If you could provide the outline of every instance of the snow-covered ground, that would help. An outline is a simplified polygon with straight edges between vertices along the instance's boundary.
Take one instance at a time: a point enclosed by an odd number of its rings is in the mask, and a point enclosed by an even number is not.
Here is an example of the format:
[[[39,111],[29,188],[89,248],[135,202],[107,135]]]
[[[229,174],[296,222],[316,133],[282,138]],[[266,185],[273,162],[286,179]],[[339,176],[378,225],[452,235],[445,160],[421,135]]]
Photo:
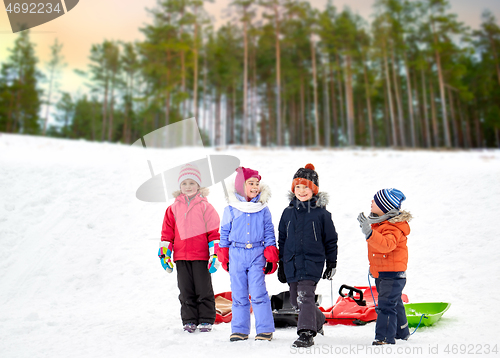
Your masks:
[[[247,342],[229,343],[230,324],[216,325],[211,333],[184,333],[181,326],[176,275],[164,272],[157,257],[158,242],[166,203],[145,203],[135,199],[135,189],[151,175],[141,149],[129,146],[0,134],[0,357],[178,357],[182,356],[269,357],[308,354],[337,354],[359,356],[383,354],[426,356],[435,354],[446,355],[461,351],[494,355],[493,348],[499,346],[498,332],[500,268],[498,262],[500,246],[500,150],[454,151],[332,150],[300,150],[230,149],[216,152],[212,149],[156,150],[153,154],[167,158],[202,158],[209,153],[237,155],[243,166],[257,169],[273,192],[270,207],[276,227],[287,201],[286,194],[296,170],[309,162],[315,164],[320,180],[320,190],[330,193],[330,210],[339,235],[338,271],[333,281],[334,301],[341,284],[367,286],[367,247],[356,218],[360,211],[368,213],[374,192],[385,187],[397,187],[408,197],[402,206],[414,215],[409,238],[408,282],[405,291],[411,302],[451,301],[452,306],[436,325],[419,329],[408,342],[400,342],[385,352],[369,346],[374,336],[374,323],[361,327],[325,326],[325,336],[316,337],[314,350],[296,350],[289,347],[297,335],[294,329],[277,329],[273,342],[255,342],[252,337]],[[222,185],[215,184],[208,199],[221,215],[225,205]],[[230,291],[228,274],[220,269],[213,277],[214,292]],[[317,288],[324,306],[331,306],[330,281],[321,280]],[[288,289],[273,276],[267,278],[267,288],[271,295]]]

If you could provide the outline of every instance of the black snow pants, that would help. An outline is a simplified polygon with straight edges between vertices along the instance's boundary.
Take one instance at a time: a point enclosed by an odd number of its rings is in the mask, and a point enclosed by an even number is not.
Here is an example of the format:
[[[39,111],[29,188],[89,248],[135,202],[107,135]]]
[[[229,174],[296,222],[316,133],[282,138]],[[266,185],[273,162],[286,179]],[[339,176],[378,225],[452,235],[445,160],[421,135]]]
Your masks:
[[[312,331],[315,337],[317,331],[321,329],[326,320],[324,315],[315,304],[315,296],[316,282],[309,280],[301,280],[303,281],[289,283],[290,289],[290,302],[293,307],[299,310],[299,313],[297,327],[297,331],[300,335],[300,331],[307,330]]]
[[[178,286],[180,291],[179,299],[181,304],[181,317],[183,324],[192,323],[197,325],[203,323],[214,323],[216,314],[214,294],[212,285],[211,276],[208,270],[208,260],[198,260],[190,261],[184,260],[176,260]]]

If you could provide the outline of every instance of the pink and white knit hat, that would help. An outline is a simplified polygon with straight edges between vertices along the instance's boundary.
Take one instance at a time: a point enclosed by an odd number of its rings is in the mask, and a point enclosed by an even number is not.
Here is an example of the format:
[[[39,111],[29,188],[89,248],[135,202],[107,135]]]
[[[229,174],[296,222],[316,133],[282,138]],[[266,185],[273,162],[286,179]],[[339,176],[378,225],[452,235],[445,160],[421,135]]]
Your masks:
[[[199,170],[195,165],[189,163],[183,166],[182,166],[179,174],[178,181],[179,186],[183,181],[187,179],[191,179],[194,180],[201,188],[201,174]]]

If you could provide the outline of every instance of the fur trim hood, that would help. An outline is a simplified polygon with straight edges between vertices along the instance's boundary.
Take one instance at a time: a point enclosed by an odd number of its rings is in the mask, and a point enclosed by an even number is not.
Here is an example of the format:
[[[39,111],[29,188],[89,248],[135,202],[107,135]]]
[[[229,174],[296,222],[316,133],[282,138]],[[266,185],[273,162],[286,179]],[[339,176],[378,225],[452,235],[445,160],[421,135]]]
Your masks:
[[[205,187],[203,187],[199,189],[199,191],[201,195],[201,197],[207,197],[209,194],[209,188]],[[181,190],[176,190],[178,191],[174,191],[172,194],[173,197],[176,198],[181,194]]]
[[[267,204],[269,201],[271,197],[271,191],[268,185],[260,183],[260,197],[258,201],[259,203],[263,204]],[[236,192],[235,188],[234,183],[228,188],[228,195],[227,200],[228,204],[232,203],[233,202],[240,202],[236,196],[235,193]]]
[[[410,222],[413,218],[413,217],[409,211],[401,210],[399,215],[396,216],[388,220],[391,223],[405,222]]]
[[[326,206],[329,202],[329,194],[325,192],[319,192],[317,193],[319,194],[315,195],[317,199],[317,206],[322,207],[326,207]],[[295,194],[291,191],[288,191],[287,195],[288,199],[290,202],[294,200],[296,198]]]

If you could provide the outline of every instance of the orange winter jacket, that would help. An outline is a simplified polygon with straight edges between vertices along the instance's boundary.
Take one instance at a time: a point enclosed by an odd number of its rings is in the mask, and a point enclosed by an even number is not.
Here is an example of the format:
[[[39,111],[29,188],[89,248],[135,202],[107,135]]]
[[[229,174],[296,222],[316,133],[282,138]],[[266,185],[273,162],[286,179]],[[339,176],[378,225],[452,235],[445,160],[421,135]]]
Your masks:
[[[372,235],[367,239],[368,249],[368,255],[370,266],[370,271],[373,277],[377,278],[380,272],[391,272],[406,271],[408,259],[407,236],[410,232],[410,228],[408,222],[412,218],[410,212],[402,211],[401,214],[388,220],[376,224],[372,224]]]

